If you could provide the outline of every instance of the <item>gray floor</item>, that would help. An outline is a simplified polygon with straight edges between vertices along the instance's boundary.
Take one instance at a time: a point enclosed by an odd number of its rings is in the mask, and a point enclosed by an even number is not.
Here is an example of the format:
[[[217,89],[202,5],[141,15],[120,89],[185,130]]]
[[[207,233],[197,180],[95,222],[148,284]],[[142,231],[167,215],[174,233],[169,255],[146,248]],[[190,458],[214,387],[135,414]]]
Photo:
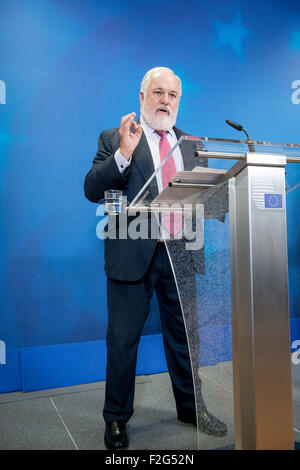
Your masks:
[[[98,450],[105,449],[103,441],[104,427],[102,416],[105,382],[90,384],[23,394],[19,392],[0,395],[0,449],[33,449],[37,450],[50,449],[72,449]],[[202,433],[198,435],[194,426],[179,422],[176,418],[175,405],[169,377],[166,373],[140,377],[136,379],[135,413],[128,425],[128,432],[130,440],[130,450],[191,450],[204,449],[234,449],[232,374],[230,361],[214,366],[200,368],[200,373],[203,383],[203,394],[210,411],[228,424],[228,435],[223,438],[210,437]],[[293,366],[294,429],[296,442],[300,443],[300,366]]]

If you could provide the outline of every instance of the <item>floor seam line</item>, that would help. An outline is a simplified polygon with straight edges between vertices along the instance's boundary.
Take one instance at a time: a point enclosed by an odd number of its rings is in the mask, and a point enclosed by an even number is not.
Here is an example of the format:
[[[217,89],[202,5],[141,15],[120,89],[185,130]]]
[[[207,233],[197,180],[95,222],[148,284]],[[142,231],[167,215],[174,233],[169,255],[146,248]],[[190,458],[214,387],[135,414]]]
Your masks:
[[[216,384],[217,385],[225,389],[233,394],[233,390],[218,382],[213,379],[209,376],[205,374],[201,371],[199,371],[199,374],[201,374],[209,380]]]
[[[52,397],[49,397],[52,404],[59,416],[70,438],[72,442],[76,449],[76,450],[80,450],[79,449],[77,445],[68,428],[62,417],[57,408],[53,400],[52,401]]]

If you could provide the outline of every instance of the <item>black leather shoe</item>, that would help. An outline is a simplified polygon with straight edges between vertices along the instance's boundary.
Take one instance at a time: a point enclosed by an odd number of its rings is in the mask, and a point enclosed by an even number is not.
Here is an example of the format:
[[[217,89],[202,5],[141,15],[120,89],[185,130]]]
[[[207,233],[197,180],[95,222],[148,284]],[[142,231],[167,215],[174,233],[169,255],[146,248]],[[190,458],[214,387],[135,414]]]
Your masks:
[[[198,426],[200,431],[209,435],[213,435],[219,437],[227,435],[227,428],[226,424],[219,420],[206,410],[199,413],[198,418]],[[182,412],[178,414],[178,420],[179,420],[185,423],[189,423],[193,424],[197,426],[197,422],[196,415],[188,413]]]
[[[128,447],[129,443],[126,432],[126,422],[117,420],[114,420],[106,423],[106,427],[104,439],[105,444],[108,449],[112,449],[116,450],[118,449]]]

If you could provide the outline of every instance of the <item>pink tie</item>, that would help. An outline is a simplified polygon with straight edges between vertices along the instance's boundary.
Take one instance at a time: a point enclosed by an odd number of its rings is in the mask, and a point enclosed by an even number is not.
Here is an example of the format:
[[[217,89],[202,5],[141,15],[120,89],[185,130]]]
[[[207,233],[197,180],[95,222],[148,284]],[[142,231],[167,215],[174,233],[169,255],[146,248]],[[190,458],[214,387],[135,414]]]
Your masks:
[[[177,173],[176,168],[174,161],[173,155],[171,155],[163,166],[161,170],[162,172],[162,179],[163,187],[164,189],[176,174]],[[159,144],[160,157],[160,161],[162,162],[166,156],[171,150],[171,147],[167,138],[166,133],[165,131],[161,131],[157,130],[155,131],[161,138]]]
[[[175,236],[178,232],[182,230],[183,225],[182,214],[179,212],[173,212],[169,213],[163,213],[163,225],[172,236]],[[163,187],[164,189],[176,174],[177,172],[174,160],[173,155],[170,155],[168,159],[162,167],[161,170]],[[159,144],[160,158],[161,163],[170,151],[171,151],[171,147],[167,138],[166,132],[157,130],[155,131],[161,138]]]

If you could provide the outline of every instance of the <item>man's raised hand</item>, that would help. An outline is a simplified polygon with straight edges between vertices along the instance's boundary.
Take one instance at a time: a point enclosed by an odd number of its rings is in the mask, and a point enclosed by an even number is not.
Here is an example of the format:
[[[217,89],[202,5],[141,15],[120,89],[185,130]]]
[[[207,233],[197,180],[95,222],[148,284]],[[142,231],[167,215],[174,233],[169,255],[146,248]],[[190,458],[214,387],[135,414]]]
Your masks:
[[[140,140],[142,133],[142,129],[141,125],[136,123],[134,119],[137,113],[133,112],[123,117],[122,117],[119,130],[120,138],[120,151],[124,158],[128,160],[131,158],[132,154],[137,146]],[[135,134],[131,129],[132,127],[135,131]]]

